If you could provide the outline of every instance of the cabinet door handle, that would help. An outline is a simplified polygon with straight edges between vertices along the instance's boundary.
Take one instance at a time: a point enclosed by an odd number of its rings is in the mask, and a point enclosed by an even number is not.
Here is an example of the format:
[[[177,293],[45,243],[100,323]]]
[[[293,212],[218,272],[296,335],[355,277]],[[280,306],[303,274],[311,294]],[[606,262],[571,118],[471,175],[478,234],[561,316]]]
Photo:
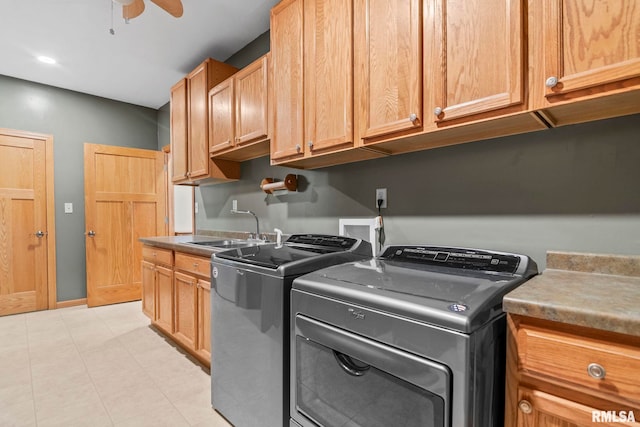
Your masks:
[[[526,400],[522,400],[518,403],[518,407],[522,413],[523,412],[525,414],[530,414],[533,410],[532,404],[528,401]]]
[[[596,363],[592,363],[587,366],[587,371],[590,377],[600,380],[604,380],[606,375],[606,371],[604,367],[601,365]]]
[[[558,78],[554,76],[551,76],[546,79],[545,84],[546,87],[551,88],[555,87],[558,83]]]
[[[444,110],[440,107],[436,107],[434,110],[434,114],[436,117],[441,115],[443,111]]]
[[[417,115],[415,113],[411,113],[413,114],[410,114],[409,119],[412,123],[415,123],[417,120]]]
[[[308,143],[307,143],[309,148],[312,149],[313,149],[313,141],[308,141]]]
[[[296,146],[295,147],[297,152],[299,153],[301,150],[301,146],[300,144],[296,144]]]
[[[36,237],[41,238],[45,236],[46,234],[47,236],[47,232],[43,232],[42,230],[39,230],[35,233],[34,233]]]

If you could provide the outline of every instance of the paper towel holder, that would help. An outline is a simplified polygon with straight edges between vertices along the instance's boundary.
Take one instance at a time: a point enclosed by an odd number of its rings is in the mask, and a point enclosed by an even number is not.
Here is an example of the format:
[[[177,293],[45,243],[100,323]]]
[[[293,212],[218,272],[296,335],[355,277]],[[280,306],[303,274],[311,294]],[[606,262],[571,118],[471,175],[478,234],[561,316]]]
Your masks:
[[[283,190],[288,191],[297,191],[298,181],[298,176],[294,174],[287,174],[283,181],[277,181],[273,178],[265,178],[260,182],[260,187],[264,192],[268,194],[272,194],[277,191]]]

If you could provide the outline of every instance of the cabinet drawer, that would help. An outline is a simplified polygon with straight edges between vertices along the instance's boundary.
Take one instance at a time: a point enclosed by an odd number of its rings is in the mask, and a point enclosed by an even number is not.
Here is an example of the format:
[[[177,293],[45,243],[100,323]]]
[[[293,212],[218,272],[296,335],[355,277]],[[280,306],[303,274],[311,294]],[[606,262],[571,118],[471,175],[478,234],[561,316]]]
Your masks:
[[[205,277],[210,279],[210,260],[209,258],[194,256],[176,252],[175,257],[175,268],[181,270]]]
[[[615,342],[581,336],[522,325],[517,334],[519,361],[519,368],[534,373],[539,373],[605,393],[640,402],[640,383],[637,378],[640,367],[640,349]]]
[[[149,246],[143,246],[142,252],[144,260],[158,264],[168,265],[169,266],[173,265],[173,255],[171,250],[158,248]]]

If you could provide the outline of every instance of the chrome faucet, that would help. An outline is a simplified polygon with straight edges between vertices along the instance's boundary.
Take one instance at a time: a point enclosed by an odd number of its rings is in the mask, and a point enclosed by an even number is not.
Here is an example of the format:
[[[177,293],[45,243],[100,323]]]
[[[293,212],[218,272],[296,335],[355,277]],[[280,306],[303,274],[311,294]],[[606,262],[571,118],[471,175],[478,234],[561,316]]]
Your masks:
[[[251,238],[258,239],[260,239],[259,226],[259,220],[256,214],[253,212],[249,210],[241,210],[233,209],[232,208],[231,213],[238,214],[247,214],[251,215],[255,218],[256,224],[256,232],[254,237],[251,237],[251,234],[250,236],[250,240]]]

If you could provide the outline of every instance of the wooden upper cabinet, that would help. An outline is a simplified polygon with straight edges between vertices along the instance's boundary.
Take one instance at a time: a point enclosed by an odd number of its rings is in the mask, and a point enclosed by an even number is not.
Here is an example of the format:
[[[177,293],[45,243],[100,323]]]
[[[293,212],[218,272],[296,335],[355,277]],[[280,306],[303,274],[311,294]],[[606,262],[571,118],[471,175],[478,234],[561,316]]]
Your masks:
[[[303,108],[304,96],[303,65],[304,34],[303,18],[304,0],[284,0],[271,9],[271,29],[270,34],[272,69],[273,121],[271,147],[271,156],[272,162],[283,159],[303,156],[305,151],[303,143],[304,135]]]
[[[235,143],[239,145],[269,138],[268,137],[268,56],[266,55],[244,68],[234,75],[235,123]]]
[[[234,143],[234,122],[235,118],[234,99],[234,79],[230,78],[211,89],[209,93],[209,106],[210,110],[209,131],[209,151],[213,153],[233,147]]]
[[[209,154],[209,106],[208,93],[211,88],[235,73],[237,69],[227,64],[208,59],[197,67],[182,80],[172,88],[171,97],[171,150],[173,158],[173,167],[172,178],[174,183],[195,183],[211,181],[224,181],[239,179],[239,164],[227,161],[211,161]]]
[[[525,61],[526,41],[523,23],[524,19],[523,0],[433,0],[426,3],[425,20],[425,55],[427,59],[426,81],[432,83],[427,90],[426,112],[430,122],[439,122],[471,116],[520,104],[520,111],[524,110]]]
[[[269,135],[268,118],[269,114],[268,75],[269,53],[255,61],[209,91],[209,105],[210,113],[209,150],[212,158],[242,161],[264,156],[269,154]]]
[[[190,145],[190,178],[194,180],[208,175],[208,163],[209,159],[208,150],[208,102],[207,95],[210,88],[208,80],[208,69],[210,65],[209,61],[205,61],[196,68],[187,76],[188,84],[188,112],[189,116],[188,137]]]
[[[353,143],[353,0],[304,0],[304,74],[305,142],[310,152],[318,151]]]
[[[422,69],[423,57],[421,0],[399,0],[377,1],[354,0],[354,36],[356,111],[359,123],[359,137],[366,139],[413,129],[420,129],[423,118],[423,80]]]
[[[592,88],[588,93],[580,93],[575,96],[590,96],[597,90],[596,86],[605,91],[623,88],[622,81],[640,76],[640,2],[633,0],[602,1],[586,0],[563,1],[559,0],[546,0],[541,2],[542,10],[538,16],[541,21],[536,23],[542,30],[544,71],[545,75],[537,77],[544,81],[544,93],[548,102],[554,102],[554,97],[566,94],[570,97],[570,92]]]
[[[188,178],[189,164],[188,138],[187,135],[188,115],[187,108],[187,79],[182,79],[177,84],[172,87],[170,97],[170,120],[171,150],[173,167],[172,172],[172,182],[184,180]]]

